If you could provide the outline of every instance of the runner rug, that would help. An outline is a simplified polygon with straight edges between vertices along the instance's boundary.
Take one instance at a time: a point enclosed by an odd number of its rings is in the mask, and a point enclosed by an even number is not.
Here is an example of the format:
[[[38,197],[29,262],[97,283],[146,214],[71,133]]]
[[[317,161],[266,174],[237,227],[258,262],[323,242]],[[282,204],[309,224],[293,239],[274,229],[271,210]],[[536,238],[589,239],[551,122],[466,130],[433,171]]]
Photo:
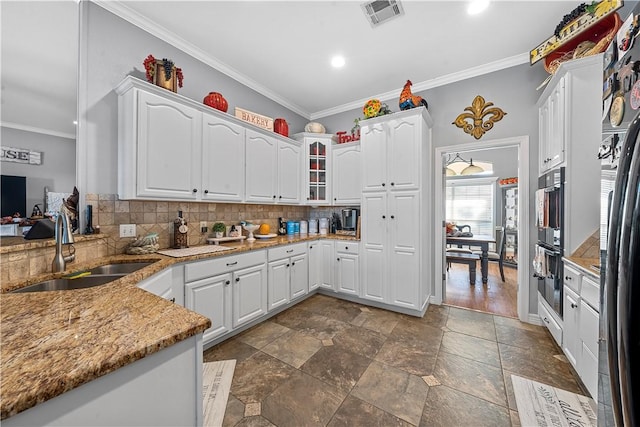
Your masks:
[[[517,376],[511,375],[516,402],[521,424],[524,427],[536,426],[543,427],[552,426],[563,427],[578,426],[597,427],[596,403],[591,398]]]
[[[203,399],[204,421],[203,425],[206,427],[217,427],[222,425],[236,363],[236,360],[224,360],[226,361],[208,362],[204,362],[203,379]]]

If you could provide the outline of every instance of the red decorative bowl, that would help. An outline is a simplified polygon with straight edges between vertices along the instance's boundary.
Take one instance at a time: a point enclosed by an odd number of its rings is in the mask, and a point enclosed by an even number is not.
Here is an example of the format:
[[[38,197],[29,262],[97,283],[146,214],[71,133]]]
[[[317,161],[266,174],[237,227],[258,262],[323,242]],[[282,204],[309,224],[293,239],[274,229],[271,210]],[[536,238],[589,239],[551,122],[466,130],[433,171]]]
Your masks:
[[[220,93],[215,92],[211,92],[204,98],[203,103],[206,105],[224,112],[227,112],[228,108],[228,104],[226,100]]]

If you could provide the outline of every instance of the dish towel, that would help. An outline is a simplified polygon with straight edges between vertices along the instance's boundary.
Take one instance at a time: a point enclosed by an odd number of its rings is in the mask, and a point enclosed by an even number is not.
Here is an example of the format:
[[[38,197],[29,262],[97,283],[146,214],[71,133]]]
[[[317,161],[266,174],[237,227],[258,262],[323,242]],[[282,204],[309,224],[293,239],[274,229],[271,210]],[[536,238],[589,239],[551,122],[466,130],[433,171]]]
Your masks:
[[[532,264],[533,264],[534,273],[538,276],[543,278],[547,276],[547,272],[546,257],[545,251],[543,247],[535,245],[535,253]]]
[[[540,189],[535,192],[535,204],[536,226],[540,228],[544,227],[545,221],[545,194],[544,189]]]

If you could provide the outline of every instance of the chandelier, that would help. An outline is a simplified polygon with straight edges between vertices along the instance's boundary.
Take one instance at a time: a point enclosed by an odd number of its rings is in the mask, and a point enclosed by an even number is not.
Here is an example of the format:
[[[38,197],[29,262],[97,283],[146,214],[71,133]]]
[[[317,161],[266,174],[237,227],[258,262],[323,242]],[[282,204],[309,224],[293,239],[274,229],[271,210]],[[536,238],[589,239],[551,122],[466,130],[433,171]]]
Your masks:
[[[484,169],[481,167],[473,164],[473,160],[471,157],[468,161],[461,157],[459,153],[456,153],[452,159],[448,154],[445,163],[446,168],[445,171],[446,176],[455,176],[459,174],[456,171],[450,167],[453,164],[465,164],[468,165],[461,170],[460,175],[472,175],[484,172]]]

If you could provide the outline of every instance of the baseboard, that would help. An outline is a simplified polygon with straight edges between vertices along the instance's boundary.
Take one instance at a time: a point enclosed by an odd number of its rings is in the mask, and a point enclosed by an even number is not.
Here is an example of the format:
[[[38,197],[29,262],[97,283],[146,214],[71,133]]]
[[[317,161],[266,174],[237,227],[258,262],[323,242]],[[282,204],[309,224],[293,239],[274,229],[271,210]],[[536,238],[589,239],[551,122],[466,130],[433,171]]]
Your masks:
[[[527,322],[531,324],[542,326],[544,326],[544,324],[541,319],[537,313],[529,313]]]

